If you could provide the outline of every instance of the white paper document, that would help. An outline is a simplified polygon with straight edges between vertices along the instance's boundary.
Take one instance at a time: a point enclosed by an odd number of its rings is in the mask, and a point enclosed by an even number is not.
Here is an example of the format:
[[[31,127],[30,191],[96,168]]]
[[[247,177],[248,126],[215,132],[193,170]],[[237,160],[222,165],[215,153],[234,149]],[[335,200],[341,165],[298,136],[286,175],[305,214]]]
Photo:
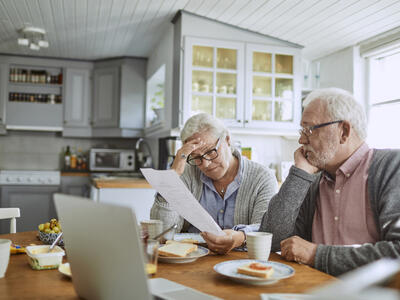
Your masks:
[[[190,223],[201,231],[206,231],[218,235],[224,235],[224,233],[218,225],[205,209],[200,204],[194,197],[174,170],[156,170],[149,168],[142,168],[141,171],[144,176],[153,188],[157,190],[170,205],[172,209],[178,213]]]

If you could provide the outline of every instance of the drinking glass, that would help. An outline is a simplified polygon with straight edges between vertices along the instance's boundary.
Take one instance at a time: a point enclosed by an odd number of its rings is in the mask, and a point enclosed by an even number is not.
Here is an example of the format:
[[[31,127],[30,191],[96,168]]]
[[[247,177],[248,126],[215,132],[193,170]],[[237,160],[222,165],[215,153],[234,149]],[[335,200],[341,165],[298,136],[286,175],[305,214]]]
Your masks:
[[[158,252],[159,244],[158,240],[148,239],[147,238],[147,242],[144,245],[145,266],[146,273],[150,276],[154,276],[156,274],[157,268]]]

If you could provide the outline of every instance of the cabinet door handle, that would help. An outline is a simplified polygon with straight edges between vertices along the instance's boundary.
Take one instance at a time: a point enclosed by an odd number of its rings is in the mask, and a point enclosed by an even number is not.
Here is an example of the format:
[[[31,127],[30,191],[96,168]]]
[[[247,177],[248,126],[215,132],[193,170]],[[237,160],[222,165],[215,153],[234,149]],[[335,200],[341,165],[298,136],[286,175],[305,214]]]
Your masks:
[[[241,122],[240,118],[239,120],[237,120],[238,123],[242,123]]]
[[[245,120],[245,123],[249,123],[249,121],[247,120]]]

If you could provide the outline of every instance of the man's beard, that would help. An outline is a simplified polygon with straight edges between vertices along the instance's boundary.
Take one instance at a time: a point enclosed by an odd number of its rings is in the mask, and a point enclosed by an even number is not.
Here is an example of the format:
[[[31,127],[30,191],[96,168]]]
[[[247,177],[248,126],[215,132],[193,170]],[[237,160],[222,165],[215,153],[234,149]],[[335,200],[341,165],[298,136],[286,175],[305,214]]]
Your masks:
[[[325,147],[325,149],[317,152],[310,146],[307,147],[306,150],[308,153],[307,159],[310,163],[311,164],[319,169],[320,169],[324,170],[327,164],[332,161],[337,151],[337,142],[332,139],[328,139],[327,144]],[[311,156],[309,155],[312,154]]]

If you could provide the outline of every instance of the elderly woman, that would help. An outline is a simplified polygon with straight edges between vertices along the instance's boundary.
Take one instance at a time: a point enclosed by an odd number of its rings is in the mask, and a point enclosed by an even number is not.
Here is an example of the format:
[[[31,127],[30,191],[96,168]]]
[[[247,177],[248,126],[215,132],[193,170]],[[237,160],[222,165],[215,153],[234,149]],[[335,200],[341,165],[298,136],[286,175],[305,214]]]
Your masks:
[[[218,236],[205,232],[201,233],[211,250],[218,253],[225,253],[236,247],[241,246],[246,240],[246,232],[257,231],[263,215],[267,210],[270,198],[277,192],[277,181],[271,170],[242,156],[231,144],[231,138],[229,132],[222,122],[207,114],[199,114],[190,118],[186,123],[181,133],[181,138],[183,145],[177,152],[176,157],[171,167],[179,174],[181,179],[199,202],[225,232],[226,236]],[[199,232],[197,228],[187,222],[169,207],[168,203],[163,199],[161,195],[157,194],[151,212],[151,219],[159,219],[168,225],[178,223],[178,231]]]

